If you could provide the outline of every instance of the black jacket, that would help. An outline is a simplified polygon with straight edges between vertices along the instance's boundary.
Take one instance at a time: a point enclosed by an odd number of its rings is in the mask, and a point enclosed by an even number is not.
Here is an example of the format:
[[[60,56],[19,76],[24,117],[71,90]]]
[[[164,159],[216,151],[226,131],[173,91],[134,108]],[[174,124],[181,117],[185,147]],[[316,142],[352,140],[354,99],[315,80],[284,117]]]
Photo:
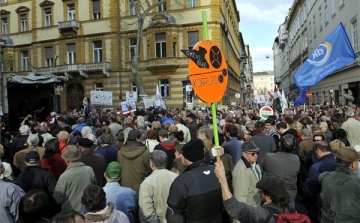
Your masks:
[[[78,160],[86,165],[92,167],[93,170],[96,177],[97,183],[97,185],[101,187],[105,186],[106,182],[105,177],[104,179],[104,174],[106,170],[107,164],[105,159],[102,155],[95,153],[94,152],[92,149],[86,149],[81,152],[81,158]]]
[[[191,137],[192,141],[194,139],[196,139],[196,134],[198,129],[198,125],[196,121],[192,121],[191,123],[187,123],[186,126],[189,130]]]
[[[170,191],[167,202],[168,206],[166,217],[168,223],[179,223],[183,222],[192,223],[222,223],[222,197],[220,185],[218,180],[214,173],[214,166],[205,164],[203,160],[194,163],[188,167],[186,171],[177,177],[171,185]]]
[[[164,151],[167,155],[167,160],[166,169],[171,170],[173,163],[175,159],[175,151],[174,149],[176,144],[175,142],[170,140],[165,140],[167,141],[162,142],[154,147],[154,150],[160,150]]]
[[[37,189],[41,189],[48,193],[50,195],[52,195],[55,187],[56,185],[56,180],[54,176],[42,168],[38,166],[27,166],[21,173],[16,179],[16,180],[22,187],[25,192],[29,192],[30,190]]]
[[[10,153],[11,158],[13,158],[16,153],[26,148],[28,148],[27,140],[29,136],[30,135],[22,135],[14,139],[13,140],[9,145]]]

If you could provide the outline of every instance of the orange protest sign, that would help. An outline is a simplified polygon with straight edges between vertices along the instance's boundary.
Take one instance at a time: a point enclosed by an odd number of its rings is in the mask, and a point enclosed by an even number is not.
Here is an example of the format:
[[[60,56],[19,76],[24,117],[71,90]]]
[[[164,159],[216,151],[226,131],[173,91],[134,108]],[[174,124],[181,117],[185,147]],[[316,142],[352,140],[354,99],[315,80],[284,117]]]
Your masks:
[[[226,90],[228,79],[228,75],[227,64],[222,52],[218,46],[214,41],[208,40],[204,40],[197,43],[192,50],[181,50],[189,59],[189,73],[190,81],[194,91],[201,100],[208,103],[212,103],[220,101],[224,94]]]

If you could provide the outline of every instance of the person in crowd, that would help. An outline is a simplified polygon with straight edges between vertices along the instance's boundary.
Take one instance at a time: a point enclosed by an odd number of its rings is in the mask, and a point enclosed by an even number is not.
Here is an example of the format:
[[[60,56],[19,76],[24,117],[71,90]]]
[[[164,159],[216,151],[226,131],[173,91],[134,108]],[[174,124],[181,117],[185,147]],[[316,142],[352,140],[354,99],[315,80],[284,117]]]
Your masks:
[[[261,171],[260,166],[256,163],[257,161],[260,150],[253,142],[246,142],[241,146],[242,152],[242,156],[238,163],[236,164],[232,173],[232,186],[234,191],[234,195],[236,199],[247,204],[251,206],[255,206],[260,205],[261,200],[256,188],[256,184],[261,178]]]
[[[204,128],[197,130],[197,138],[203,141],[203,142],[205,146],[206,151],[208,151],[212,149],[214,145],[213,146],[212,140],[209,138],[208,131]]]
[[[123,186],[128,187],[134,190],[138,195],[140,185],[143,180],[150,174],[149,159],[150,153],[142,142],[141,135],[140,131],[136,129],[129,131],[128,138],[128,142],[122,147],[118,153],[117,157],[117,161],[120,165],[125,167],[122,174],[121,182]]]
[[[346,146],[350,146],[350,142],[348,141],[346,131],[344,129],[340,128],[336,130],[336,139],[338,139],[342,141],[345,145]]]
[[[85,117],[79,117],[77,121],[78,125],[73,129],[73,132],[79,131],[80,133],[81,131],[85,126],[89,126],[87,124],[87,119],[86,121]],[[91,133],[95,135],[95,132],[91,132]]]
[[[187,123],[186,127],[189,129],[190,133],[191,139],[195,139],[196,137],[196,133],[198,129],[198,125],[196,121],[196,117],[194,113],[190,112],[186,117],[187,117]]]
[[[253,133],[253,132],[249,130],[245,130],[244,133],[244,140],[245,142],[250,141],[251,137],[252,139]]]
[[[338,139],[333,140],[330,144],[329,144],[331,148],[331,152],[335,154],[341,149],[345,147],[345,143]]]
[[[40,166],[44,169],[48,171],[49,173],[53,174],[56,180],[58,180],[61,174],[66,170],[67,166],[65,162],[62,158],[61,156],[61,152],[59,148],[59,141],[55,138],[48,141],[45,146],[45,152],[41,160],[40,161]]]
[[[276,120],[272,118],[269,118],[264,121],[265,126],[264,126],[268,133],[267,135],[273,137],[275,142],[276,150],[278,150],[280,146],[279,147],[280,140],[280,136],[277,132],[275,127],[276,121]]]
[[[76,211],[72,211],[68,213],[60,213],[56,215],[52,218],[51,223],[85,223],[85,217],[80,213]]]
[[[299,145],[298,136],[299,138],[297,131],[295,129],[288,127],[288,125],[284,122],[280,122],[276,124],[276,128],[278,133],[279,133],[281,137],[283,137],[288,134],[290,134],[294,136],[297,139],[296,142],[295,150],[293,152],[294,154],[299,155]]]
[[[212,127],[211,121],[209,117],[210,116],[205,116],[204,120],[202,122],[202,126],[200,126],[198,131],[201,130],[205,130],[207,132],[208,138],[212,141],[214,134]],[[197,134],[198,136],[198,133]]]
[[[160,130],[158,133],[160,143],[154,147],[154,151],[157,150],[159,150],[164,151],[167,155],[167,162],[166,169],[170,170],[172,167],[173,162],[175,158],[175,152],[174,148],[176,144],[174,141],[168,139],[168,131],[166,130]]]
[[[326,140],[329,144],[333,139],[333,135],[330,130],[329,131],[328,124],[325,122],[320,122],[319,127],[320,125],[321,131],[321,132],[325,134],[326,138]]]
[[[153,129],[149,129],[147,132],[147,139],[143,142],[146,146],[150,153],[154,150],[155,146],[159,144],[159,143],[158,139],[157,141],[158,135],[157,131]]]
[[[84,189],[89,185],[96,184],[96,178],[94,172],[92,168],[79,161],[81,154],[78,148],[72,145],[68,145],[66,150],[61,156],[65,161],[68,167],[58,180],[54,191],[53,196],[56,202],[61,205],[61,213],[68,213],[75,210],[75,211],[82,212],[84,207],[81,203],[81,197]]]
[[[274,138],[270,136],[264,134],[265,124],[264,122],[257,122],[255,125],[255,131],[257,134],[252,137],[251,140],[251,141],[255,143],[255,144],[260,150],[258,156],[257,162],[260,163],[262,162],[264,158],[267,153],[271,153],[276,151],[276,147]]]
[[[172,114],[168,113],[165,115],[165,119],[162,123],[162,125],[168,124],[173,125],[174,123],[173,117]]]
[[[306,129],[301,130],[301,136],[302,140],[299,144],[299,157],[302,164],[304,164],[307,153],[313,149],[312,133],[311,129],[304,128]]]
[[[337,222],[356,223],[360,221],[359,203],[360,201],[360,179],[355,176],[354,171],[358,169],[360,157],[360,154],[352,147],[346,147],[339,150],[336,156],[337,162],[337,166],[335,171],[322,173],[319,178],[321,186],[321,191],[320,195],[322,203],[320,218],[320,222],[326,222],[333,223]]]
[[[40,157],[41,158],[42,158],[45,152],[45,148],[37,146],[39,145],[39,138],[37,135],[33,134],[30,134],[27,141],[28,148],[22,150],[16,153],[14,157],[13,162],[14,166],[19,170],[22,171],[26,168],[25,159],[26,154],[30,152],[32,150],[34,150],[39,153]]]
[[[57,135],[57,140],[58,138],[60,152],[63,153],[65,150],[70,137],[69,133],[65,131],[60,131]]]
[[[295,199],[298,191],[297,188],[297,175],[300,169],[300,161],[298,156],[292,153],[295,147],[296,139],[293,135],[289,134],[280,139],[280,150],[276,153],[267,153],[261,165],[264,171],[263,176],[275,176],[281,179],[285,182],[286,189],[290,197],[290,204],[293,209],[295,209]]]
[[[168,162],[168,158],[166,153],[161,150],[154,150],[150,155],[150,168],[152,169],[152,173],[141,183],[139,193],[139,210],[140,218],[141,222],[148,223],[156,222],[165,223],[166,221],[165,215],[167,208],[167,200],[171,184],[178,175],[166,169],[166,166]]]
[[[117,124],[116,118],[115,116],[111,116],[109,119],[110,124],[109,125],[108,127],[111,129],[111,133],[112,133],[114,137],[116,137],[118,133],[122,128],[123,130],[123,126],[118,123]]]
[[[56,119],[57,122],[57,126],[63,130],[67,127],[69,126],[70,128],[70,125],[66,124],[67,118],[66,120],[66,116],[61,116]]]
[[[169,195],[167,202],[168,206],[166,216],[167,223],[178,222],[217,223],[222,222],[222,212],[221,189],[218,180],[214,174],[214,166],[205,164],[204,157],[204,153],[205,151],[203,143],[200,139],[195,139],[185,144],[182,148],[182,152],[181,156],[182,162],[187,167],[186,171],[178,176],[171,185]]]
[[[355,147],[355,146],[360,144],[360,130],[359,132],[360,126],[360,121],[356,120],[354,117],[354,111],[350,111],[352,110],[346,112],[347,120],[342,124],[341,128],[345,130],[347,134],[347,138],[350,143],[350,146]]]
[[[49,223],[50,221],[48,215],[47,215],[50,210],[50,204],[48,195],[42,190],[40,189],[34,189],[29,191],[20,199],[19,208],[19,219],[20,217],[22,223]]]
[[[107,182],[103,189],[106,194],[106,201],[107,205],[110,202],[115,205],[115,209],[121,211],[126,214],[130,222],[131,223],[137,222],[138,216],[138,199],[135,191],[130,188],[126,187],[122,187],[119,183],[122,173],[122,169],[119,163],[114,161],[108,165],[104,174]]]
[[[168,137],[170,140],[175,141],[175,134],[179,131],[177,126],[175,125],[170,125],[168,129],[169,134]]]
[[[277,222],[273,214],[274,213],[290,213],[291,209],[289,206],[289,196],[286,190],[285,182],[278,177],[270,176],[263,177],[256,185],[262,201],[263,205],[255,207],[246,204],[246,203],[238,201],[232,194],[228,186],[225,173],[224,167],[220,161],[220,163],[216,162],[215,173],[220,182],[222,193],[223,204],[225,209],[230,216],[231,217],[238,220],[242,222],[251,223],[273,223]]]
[[[176,125],[180,133],[180,131],[182,131],[184,135],[184,142],[186,143],[190,141],[191,140],[191,136],[189,128],[188,128],[183,124],[182,123],[183,119],[180,117],[178,116],[174,118],[174,125]]]
[[[16,153],[24,149],[28,148],[28,146],[27,141],[30,134],[30,131],[29,126],[25,125],[23,125],[19,127],[20,136],[15,138],[11,140],[10,141],[9,147],[10,153],[11,158],[13,158]]]
[[[237,127],[233,125],[229,125],[227,129],[226,130],[226,135],[229,139],[226,143],[224,147],[224,152],[230,155],[231,155],[233,164],[234,165],[238,164],[236,163],[241,159],[242,153],[242,149],[241,151],[242,145],[242,144],[237,138],[238,131]]]
[[[124,213],[120,211],[115,209],[114,204],[110,202],[110,203],[106,204],[106,195],[103,189],[96,185],[88,185],[84,190],[81,199],[82,204],[83,204],[88,212],[84,215],[86,223],[91,222],[115,223],[130,223],[128,217]]]
[[[119,152],[119,149],[112,145],[113,141],[113,136],[110,136],[110,134],[104,133],[100,136],[99,141],[99,142],[101,146],[94,152],[101,155],[105,158],[107,164],[112,163],[110,162],[116,161],[118,152]]]
[[[326,141],[322,140],[314,143],[313,152],[316,156],[317,160],[310,168],[306,180],[304,184],[304,194],[306,203],[305,203],[308,210],[308,216],[310,217],[311,221],[315,223],[319,221],[318,217],[320,213],[321,205],[320,190],[320,186],[319,177],[321,173],[328,171],[334,171],[337,165],[336,161],[336,157],[331,151],[330,145]]]
[[[107,165],[105,158],[101,155],[96,153],[92,150],[89,148],[91,147],[93,143],[90,139],[84,138],[80,138],[78,141],[78,147],[81,154],[81,156],[79,159],[79,161],[92,168],[96,178],[97,185],[101,186],[102,187],[104,186],[106,182],[104,177],[104,173],[106,169]]]
[[[25,193],[21,187],[13,183],[7,182],[3,181],[5,180],[0,179],[0,211],[1,221],[3,222],[10,223],[14,223],[18,221],[19,217],[19,212],[18,208],[19,206],[20,200],[25,194]],[[4,173],[5,169],[0,159],[0,175]]]

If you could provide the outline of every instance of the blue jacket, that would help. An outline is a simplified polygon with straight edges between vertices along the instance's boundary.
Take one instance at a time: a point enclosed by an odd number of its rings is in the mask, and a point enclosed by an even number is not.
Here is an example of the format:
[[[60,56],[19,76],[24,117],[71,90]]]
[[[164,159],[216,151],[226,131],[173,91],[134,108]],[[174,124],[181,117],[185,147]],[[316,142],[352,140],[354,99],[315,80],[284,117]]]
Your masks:
[[[74,128],[73,132],[80,131],[80,133],[82,129],[86,126],[89,126],[85,123],[82,123],[78,125]],[[90,127],[92,131],[92,134],[95,136],[96,135],[94,129]]]
[[[0,180],[0,210],[1,222],[5,222],[10,223],[15,222],[18,220],[19,208],[18,209],[20,200],[25,194],[25,193],[20,187],[13,183],[7,182]]]
[[[319,177],[321,173],[326,172],[330,172],[335,170],[337,166],[336,157],[333,153],[331,153],[321,157],[317,162],[312,165],[310,169],[304,185],[304,193],[309,216],[317,218],[320,212],[321,208],[321,200],[320,196],[321,186],[319,181]]]
[[[236,137],[232,137],[229,141],[227,141],[225,146],[224,149],[225,153],[226,153],[232,156],[233,164],[235,166],[237,162],[241,159],[242,155],[242,151],[241,146],[242,148],[242,144]]]
[[[105,147],[101,147],[96,150],[95,153],[97,153],[101,155],[105,158],[107,164],[108,164],[114,161],[117,161],[117,155],[119,151],[120,150],[116,147],[112,146],[103,146]]]

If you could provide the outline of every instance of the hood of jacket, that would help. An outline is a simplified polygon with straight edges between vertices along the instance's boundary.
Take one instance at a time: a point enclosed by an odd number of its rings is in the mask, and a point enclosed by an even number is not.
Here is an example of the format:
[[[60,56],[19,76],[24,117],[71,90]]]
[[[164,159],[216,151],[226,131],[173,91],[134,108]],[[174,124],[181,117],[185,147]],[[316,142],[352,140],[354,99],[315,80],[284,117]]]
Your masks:
[[[137,158],[143,154],[147,149],[145,145],[143,143],[135,141],[128,141],[120,150],[121,154],[126,158],[132,160],[136,159]]]
[[[174,148],[176,144],[174,141],[170,140],[167,140],[160,143],[160,144],[164,149],[169,151],[174,149]]]
[[[109,219],[110,219],[111,216],[114,210],[114,206],[111,202],[102,210],[94,213],[92,212],[87,212],[89,213],[85,214],[85,218],[86,222],[103,222]]]

